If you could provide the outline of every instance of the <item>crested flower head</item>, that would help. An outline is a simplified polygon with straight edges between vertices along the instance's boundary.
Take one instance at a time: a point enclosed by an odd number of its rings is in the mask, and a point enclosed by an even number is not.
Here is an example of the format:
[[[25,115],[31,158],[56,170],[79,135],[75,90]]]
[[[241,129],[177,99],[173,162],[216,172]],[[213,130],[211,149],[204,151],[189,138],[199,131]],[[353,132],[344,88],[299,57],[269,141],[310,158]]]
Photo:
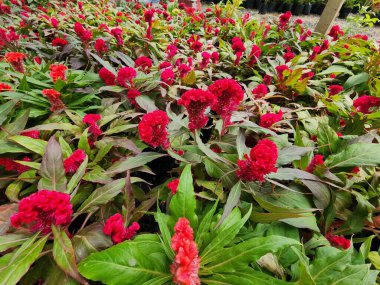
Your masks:
[[[25,71],[23,61],[26,57],[26,55],[22,53],[18,52],[7,52],[5,55],[5,59],[17,72],[24,73]]]
[[[169,123],[169,119],[166,112],[159,110],[155,110],[155,111],[145,114],[138,125],[138,129],[141,140],[153,147],[161,146],[165,149],[169,147],[168,134],[166,128]]]
[[[55,84],[58,79],[59,79],[63,81],[67,80],[66,79],[66,74],[67,68],[65,65],[61,64],[52,64],[49,68],[50,72],[50,76]]]
[[[126,228],[125,226],[124,228],[124,223],[123,218],[121,214],[117,213],[110,217],[109,217],[105,223],[103,230],[104,234],[110,236],[114,244],[117,244],[126,240],[128,240],[132,238],[140,228],[139,224],[137,222],[133,222],[131,226]]]

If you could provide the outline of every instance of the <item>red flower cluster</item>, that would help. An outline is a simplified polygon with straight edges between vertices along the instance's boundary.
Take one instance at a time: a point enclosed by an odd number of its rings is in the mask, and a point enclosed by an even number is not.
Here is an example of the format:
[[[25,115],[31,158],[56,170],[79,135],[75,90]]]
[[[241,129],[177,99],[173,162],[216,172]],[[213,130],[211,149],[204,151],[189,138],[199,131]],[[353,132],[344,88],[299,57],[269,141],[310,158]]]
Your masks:
[[[99,77],[103,80],[106,85],[109,86],[115,85],[116,76],[110,71],[104,67],[102,67],[99,71],[98,73]]]
[[[59,79],[63,81],[67,80],[66,79],[66,74],[67,68],[65,65],[61,64],[52,64],[49,68],[50,72],[50,76],[55,84],[58,79]]]
[[[5,170],[10,172],[15,171],[19,174],[29,170],[30,168],[14,161],[13,159],[9,158],[0,158],[0,166],[2,166]],[[31,160],[29,157],[25,157],[21,160],[23,161],[30,162]]]
[[[171,191],[174,196],[177,193],[178,189],[179,181],[181,181],[177,178],[178,179],[175,179],[171,181],[167,184],[167,186]]]
[[[247,154],[245,156],[246,160],[238,160],[238,166],[239,168],[236,172],[237,176],[241,179],[245,181],[258,181],[262,182],[265,181],[264,176],[268,174],[273,172],[277,172],[275,165],[278,157],[278,153],[277,146],[272,141],[265,139],[259,141],[257,145],[251,149],[249,158]]]
[[[115,27],[117,28],[113,28],[110,32],[115,38],[119,46],[122,46],[123,44],[123,38],[122,36],[123,32],[121,28]]]
[[[330,244],[336,247],[340,247],[346,250],[346,249],[350,248],[351,244],[350,240],[347,239],[342,236],[336,236],[330,233],[328,233],[325,235],[326,239],[330,242]]]
[[[333,41],[335,41],[339,39],[339,37],[344,35],[344,33],[341,29],[339,25],[334,25],[331,29],[328,35],[332,37],[333,39]]]
[[[112,237],[111,238],[114,244],[117,244],[130,239],[133,237],[140,228],[139,224],[137,222],[133,222],[131,226],[127,228],[125,226],[124,228],[124,223],[123,218],[121,214],[117,213],[110,217],[109,217],[105,223],[103,230],[104,234],[105,234]]]
[[[52,46],[58,46],[63,47],[67,45],[68,43],[68,41],[66,39],[57,37],[58,38],[54,38],[52,41]]]
[[[284,59],[286,63],[292,60],[295,56],[296,55],[292,52],[286,52],[283,56]]]
[[[167,46],[166,51],[168,58],[168,59],[172,59],[177,53],[178,52],[178,48],[175,46],[177,45],[171,44]]]
[[[83,42],[87,42],[91,40],[92,38],[92,32],[89,30],[84,28],[82,24],[78,22],[77,21],[74,25],[74,30],[77,35]]]
[[[89,132],[93,135],[94,139],[94,141],[96,141],[98,136],[102,134],[102,132],[97,123],[101,118],[101,115],[97,114],[87,114],[83,117],[82,122],[84,123],[88,125],[89,125]]]
[[[166,127],[169,123],[169,119],[165,111],[159,110],[155,110],[155,111],[145,114],[142,119],[138,125],[138,129],[141,140],[153,147],[161,146],[165,149],[169,147],[168,133],[167,132]]]
[[[292,17],[292,13],[289,11],[287,11],[287,12],[280,15],[279,18],[280,29],[284,29],[289,22],[290,18]]]
[[[208,121],[208,117],[204,114],[206,109],[214,105],[216,101],[215,95],[213,93],[199,89],[192,89],[185,92],[177,102],[178,105],[183,105],[186,109],[189,115],[189,122],[188,126],[191,132],[204,127]]]
[[[212,108],[216,112],[222,117],[223,121],[223,131],[229,125],[232,114],[237,108],[243,99],[244,97],[244,92],[242,88],[236,80],[230,79],[221,79],[216,81],[209,86],[208,90],[216,96],[216,100]]]
[[[135,68],[139,68],[142,71],[146,73],[149,73],[151,68],[153,64],[150,58],[145,56],[139,56],[135,61]]]
[[[264,97],[267,93],[268,94],[269,90],[268,92],[268,87],[264,84],[260,84],[256,86],[252,91],[253,94],[256,100],[257,99]]]
[[[11,64],[15,71],[22,73],[24,73],[25,72],[23,60],[26,58],[26,55],[22,53],[16,52],[7,52],[5,55],[5,60],[10,64]]]
[[[193,231],[188,220],[185,218],[179,218],[174,228],[175,233],[172,238],[171,246],[175,253],[175,257],[170,269],[173,275],[173,279],[174,283],[181,285],[200,285],[201,283],[198,274],[200,266],[200,259],[198,255],[198,251],[196,243],[194,242]]]
[[[231,46],[234,51],[234,52],[236,56],[235,63],[235,65],[238,65],[240,62],[242,56],[246,49],[243,42],[241,38],[237,37],[234,37],[232,40],[232,46]]]
[[[161,74],[161,81],[168,85],[172,85],[174,82],[175,75],[172,69],[168,68],[167,68],[163,70]]]
[[[332,96],[337,94],[343,91],[345,89],[342,86],[338,85],[332,85],[328,87],[329,91],[329,95]]]
[[[187,42],[192,50],[196,53],[201,51],[203,46],[203,44],[199,41],[200,37],[199,35],[192,35],[187,41]]]
[[[36,139],[40,139],[40,132],[37,130],[34,130],[30,131],[25,131],[21,132],[21,134],[19,135],[25,136]]]
[[[68,173],[75,173],[85,159],[86,155],[84,151],[80,149],[77,149],[67,158],[64,160],[64,164],[65,172]]]
[[[268,113],[262,116],[261,116],[259,125],[262,127],[267,128],[269,128],[274,124],[282,120],[282,116],[283,114],[281,110],[276,114],[272,113]]]
[[[283,65],[279,66],[275,67],[275,68],[277,72],[278,77],[281,81],[284,80],[284,72],[286,71],[290,71],[290,68],[286,65]]]
[[[66,226],[71,222],[71,218],[73,211],[70,202],[70,195],[65,193],[47,190],[41,190],[21,200],[19,204],[18,213],[11,216],[10,220],[13,227],[28,226],[32,232],[40,231],[44,234],[47,234],[51,232],[51,225],[57,225]]]
[[[1,83],[0,81],[0,92],[7,91],[11,90],[12,88],[12,86],[8,84],[4,83]]]
[[[142,94],[136,89],[130,89],[127,93],[127,97],[132,105],[136,107],[136,98],[140,96]]]
[[[118,71],[117,78],[116,77],[117,82],[120,86],[128,88],[128,86],[127,82],[131,85],[133,84],[133,80],[137,75],[136,71],[134,68],[128,67],[123,67]]]
[[[364,95],[354,100],[353,105],[356,109],[357,111],[362,113],[367,114],[371,113],[372,111],[370,110],[371,108],[380,107],[380,98],[366,95]]]
[[[254,65],[257,61],[257,60],[260,56],[262,52],[259,46],[257,45],[253,45],[251,49],[250,56],[249,54],[250,60],[248,64],[251,66]]]
[[[107,51],[108,49],[108,48],[105,41],[102,39],[100,38],[96,40],[94,46],[95,50],[100,54],[101,54]]]
[[[50,109],[52,112],[61,110],[65,108],[65,106],[61,99],[60,98],[61,93],[53,89],[44,89],[43,91],[42,89],[42,94],[46,97],[47,97],[51,105],[51,107]]]
[[[323,156],[318,154],[314,156],[312,160],[309,164],[306,169],[307,172],[313,173],[317,166],[319,165],[323,165],[324,163]]]

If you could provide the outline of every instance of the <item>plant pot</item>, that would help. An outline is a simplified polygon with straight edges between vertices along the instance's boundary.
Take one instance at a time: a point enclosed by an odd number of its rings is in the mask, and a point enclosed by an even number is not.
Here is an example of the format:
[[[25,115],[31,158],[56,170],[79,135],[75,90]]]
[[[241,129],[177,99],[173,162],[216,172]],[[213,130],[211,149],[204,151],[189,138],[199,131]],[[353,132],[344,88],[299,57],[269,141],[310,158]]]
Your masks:
[[[268,3],[265,2],[265,0],[263,0],[260,5],[259,12],[261,14],[266,14],[268,11]]]
[[[308,15],[310,15],[312,7],[312,4],[310,3],[306,3],[304,9],[303,14]]]
[[[352,8],[344,7],[340,10],[339,16],[337,16],[341,19],[346,19],[352,10]]]
[[[293,6],[293,11],[294,15],[299,16],[300,14],[301,16],[305,7],[305,5],[303,4],[298,4]]]
[[[270,13],[276,11],[278,4],[278,2],[276,1],[271,1],[268,5],[268,12]]]

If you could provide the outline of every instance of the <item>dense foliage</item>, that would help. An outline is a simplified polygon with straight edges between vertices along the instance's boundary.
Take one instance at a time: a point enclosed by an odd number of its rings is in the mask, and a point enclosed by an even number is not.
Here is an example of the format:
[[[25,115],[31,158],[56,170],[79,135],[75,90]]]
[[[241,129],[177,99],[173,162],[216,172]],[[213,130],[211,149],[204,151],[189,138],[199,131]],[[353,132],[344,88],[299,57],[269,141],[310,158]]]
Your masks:
[[[213,6],[201,13],[173,1],[153,6],[130,2],[85,1],[75,2],[50,1],[44,7],[13,0],[0,6],[1,27],[0,32],[0,187],[1,191],[0,248],[0,284],[106,284],[293,284],[312,285],[375,284],[380,264],[378,248],[380,194],[380,136],[380,55],[378,45],[364,35],[348,36],[336,25],[324,39],[303,27],[301,20],[291,18],[291,12],[282,14],[276,23],[259,23],[249,14],[243,15],[239,9],[240,1]]]

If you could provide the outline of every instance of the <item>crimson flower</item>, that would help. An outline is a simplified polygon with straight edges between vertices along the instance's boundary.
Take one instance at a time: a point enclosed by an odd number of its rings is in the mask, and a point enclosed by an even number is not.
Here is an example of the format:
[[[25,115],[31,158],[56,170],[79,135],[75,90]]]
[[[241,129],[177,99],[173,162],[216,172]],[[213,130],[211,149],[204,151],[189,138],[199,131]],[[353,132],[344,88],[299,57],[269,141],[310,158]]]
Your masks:
[[[165,68],[161,73],[161,81],[168,85],[172,85],[174,83],[175,75],[172,69],[170,68]]]
[[[67,68],[65,65],[61,64],[52,64],[49,68],[50,72],[50,76],[55,84],[58,79],[59,79],[63,81],[67,80],[66,79],[66,74]]]
[[[169,123],[169,119],[165,111],[159,110],[155,110],[155,111],[145,114],[138,125],[138,129],[141,140],[153,147],[161,146],[165,149],[169,147],[168,134],[166,128]]]
[[[264,97],[269,92],[268,87],[264,84],[260,84],[256,86],[252,91],[252,93],[255,97],[255,99],[258,99]]]
[[[286,11],[288,12],[282,14],[279,16],[279,20],[280,28],[283,29],[284,29],[289,22],[290,18],[291,18],[292,14],[290,11]]]
[[[123,45],[123,41],[122,34],[123,33],[121,28],[117,27],[115,28],[113,28],[110,32],[115,38],[119,46],[122,46]]]
[[[132,105],[135,106],[136,106],[137,102],[136,103],[136,98],[140,96],[142,94],[136,89],[130,89],[127,93],[127,97]]]
[[[140,228],[139,224],[137,222],[133,222],[131,226],[127,228],[125,226],[124,228],[124,223],[123,218],[121,214],[117,213],[110,217],[109,217],[105,223],[103,230],[104,234],[105,234],[112,237],[111,238],[114,244],[117,244],[130,239],[133,237]]]
[[[61,99],[60,98],[61,93],[53,89],[44,89],[41,91],[44,96],[47,97],[51,105],[51,107],[50,109],[52,112],[61,110],[65,108],[65,106]]]
[[[289,67],[286,65],[283,65],[279,66],[275,67],[275,68],[277,72],[277,74],[280,80],[284,80],[284,72],[287,71],[291,71]]]
[[[328,87],[329,91],[329,95],[332,96],[337,94],[343,91],[345,89],[342,86],[338,85],[332,85]]]
[[[4,83],[1,83],[0,81],[0,92],[8,91],[12,89],[12,86],[8,84]]]
[[[371,109],[376,107],[380,107],[380,98],[366,95],[364,95],[354,100],[353,105],[359,113],[360,112],[366,114],[372,113]]]
[[[81,121],[89,126],[89,131],[93,136],[95,141],[96,141],[98,136],[102,134],[102,132],[97,123],[101,119],[101,115],[97,114],[86,114]]]
[[[177,53],[178,52],[178,48],[173,44],[169,44],[171,45],[168,45],[166,49],[166,53],[168,57],[168,59],[172,59]]]
[[[54,38],[52,41],[52,46],[58,46],[63,47],[67,45],[68,43],[68,41],[66,39],[57,37],[58,38]]]
[[[257,61],[257,60],[260,56],[262,52],[259,46],[257,45],[253,45],[251,49],[250,56],[249,54],[250,59],[249,64],[250,66],[254,65]]]
[[[107,86],[110,86],[115,85],[116,76],[110,71],[104,67],[103,67],[99,70],[98,74],[99,76]]]
[[[281,110],[276,114],[272,113],[268,113],[262,116],[261,116],[259,125],[262,127],[267,128],[273,127],[272,126],[272,125],[282,120],[282,116],[283,114]]]
[[[178,179],[175,179],[171,181],[167,184],[167,186],[171,191],[174,196],[177,193],[178,189],[179,181],[181,181],[177,178]]]
[[[137,75],[136,71],[134,68],[128,67],[122,67],[118,72],[116,80],[117,82],[120,86],[128,88],[128,86],[127,81],[131,86],[133,81],[133,80]]]
[[[30,131],[24,131],[20,133],[20,135],[25,136],[36,139],[40,139],[40,132],[37,130],[32,130]]]
[[[351,244],[350,240],[347,239],[342,236],[336,236],[330,233],[328,233],[325,235],[326,239],[330,242],[330,244],[336,247],[340,247],[346,250],[346,249],[350,248]]]
[[[18,212],[10,217],[10,222],[13,227],[27,226],[31,232],[42,231],[43,234],[47,234],[51,232],[51,225],[60,226],[66,226],[70,224],[73,211],[72,206],[70,203],[70,195],[65,193],[47,190],[41,190],[23,199],[19,203]]]
[[[30,167],[23,165],[17,162],[10,158],[0,158],[0,166],[1,166],[7,171],[11,171],[9,172],[15,171],[19,174],[29,170],[30,168]],[[29,162],[32,160],[28,157],[25,157],[21,160],[24,161]]]
[[[331,29],[328,35],[332,37],[334,42],[335,41],[338,40],[339,37],[344,35],[344,33],[341,29],[339,25],[334,25]]]
[[[92,38],[92,33],[89,29],[85,29],[81,23],[77,22],[74,25],[74,30],[77,35],[83,42],[87,42],[91,40]]]
[[[309,164],[306,169],[307,172],[313,173],[315,169],[316,169],[318,165],[323,165],[324,163],[324,159],[322,155],[317,154],[317,155],[314,156],[312,160]]]
[[[16,52],[7,52],[5,55],[5,60],[13,67],[15,71],[22,73],[24,73],[25,72],[23,60],[26,58],[26,55],[22,53]]]
[[[289,62],[291,60],[295,57],[295,54],[292,52],[288,52],[284,54],[283,57],[285,61],[285,62]]]
[[[100,38],[96,40],[94,46],[95,50],[100,54],[101,54],[107,51],[108,49],[108,48],[104,40]]]
[[[135,61],[135,68],[139,68],[141,70],[146,73],[149,73],[150,69],[151,68],[153,64],[150,58],[149,58],[145,56],[139,56]]]
[[[86,156],[85,152],[81,149],[77,149],[67,158],[64,160],[64,164],[65,172],[68,173],[75,173],[78,169],[84,160]]]

